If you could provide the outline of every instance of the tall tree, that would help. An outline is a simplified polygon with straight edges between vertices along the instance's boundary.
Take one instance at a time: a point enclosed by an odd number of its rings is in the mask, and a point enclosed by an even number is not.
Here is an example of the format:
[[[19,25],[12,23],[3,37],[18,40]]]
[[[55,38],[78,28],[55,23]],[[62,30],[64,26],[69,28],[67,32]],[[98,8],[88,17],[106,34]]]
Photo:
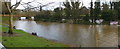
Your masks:
[[[66,0],[66,1],[66,2],[63,3],[65,7],[65,12],[68,19],[72,19],[72,20],[76,21],[80,15],[80,6],[81,2],[78,0],[73,0],[75,1],[71,0],[70,1]]]
[[[62,18],[62,8],[60,7],[58,7],[54,9],[55,14],[54,12],[54,18],[57,20],[61,20]]]
[[[80,15],[80,3],[82,3],[78,1],[80,0],[78,0],[74,2],[71,2],[72,6],[72,12],[73,10],[72,15],[73,19],[77,19]]]
[[[70,19],[71,15],[71,9],[70,2],[67,0],[65,1],[67,2],[63,2],[63,3],[65,7],[65,10],[64,8],[66,18]]]
[[[19,5],[22,0],[18,1],[19,0],[16,0],[16,4],[15,4],[11,6],[8,2],[11,2],[11,0],[6,0],[8,1],[4,1],[8,3],[5,3],[5,5],[7,8],[9,12],[9,32],[7,33],[12,34],[13,34],[13,14],[12,14],[14,9],[16,9]]]
[[[112,11],[113,7],[113,3],[114,2],[110,1],[110,8]]]
[[[92,23],[94,23],[94,19],[93,12],[93,0],[91,0],[90,9],[90,16],[92,19]]]
[[[107,3],[103,3],[102,15],[101,13],[102,17],[101,15],[102,19],[104,19],[104,21],[109,21],[107,22],[113,21],[116,16],[114,15],[116,15],[115,11],[110,9],[108,4]]]
[[[114,2],[114,6],[113,4],[114,8],[115,12],[116,11],[118,18],[119,20],[120,18],[120,13],[119,15],[120,11],[120,1],[118,2]]]
[[[118,13],[120,13],[120,0],[119,2],[118,5],[119,3],[118,9],[119,7]],[[120,20],[120,14],[118,14],[118,20]]]
[[[94,13],[95,18],[93,19],[97,20],[95,19],[100,19],[100,15],[101,11],[100,6],[100,2],[95,2],[95,4],[94,8],[95,6]]]
[[[109,16],[111,15],[108,14],[109,10],[109,5],[107,3],[103,3],[102,6],[102,8],[103,6],[101,15],[102,19],[104,19],[105,21],[109,21]]]

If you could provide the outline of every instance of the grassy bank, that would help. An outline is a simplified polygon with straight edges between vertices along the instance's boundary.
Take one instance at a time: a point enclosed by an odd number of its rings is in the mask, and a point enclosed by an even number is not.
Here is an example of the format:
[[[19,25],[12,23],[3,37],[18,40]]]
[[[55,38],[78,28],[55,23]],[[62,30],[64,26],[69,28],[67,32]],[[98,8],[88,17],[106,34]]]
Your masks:
[[[30,35],[30,34],[25,32],[21,30],[18,30],[14,29],[14,34],[12,35],[8,35],[10,34],[3,33],[2,42],[5,47],[69,47],[69,46],[62,43],[59,43],[48,40],[43,38],[32,35]],[[0,28],[2,28],[2,32],[7,32],[8,31],[8,27],[4,27],[4,23],[2,27],[1,26]],[[3,18],[3,21],[5,19],[6,20],[8,19]]]

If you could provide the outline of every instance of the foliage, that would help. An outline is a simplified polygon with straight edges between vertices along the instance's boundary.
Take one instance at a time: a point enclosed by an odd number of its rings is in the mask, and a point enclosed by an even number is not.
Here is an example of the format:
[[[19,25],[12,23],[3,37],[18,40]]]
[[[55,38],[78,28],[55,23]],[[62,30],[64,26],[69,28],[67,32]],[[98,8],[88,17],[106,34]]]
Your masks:
[[[120,19],[120,1],[118,2],[114,2],[114,10],[116,11],[119,21]]]
[[[49,11],[47,14],[47,11],[43,11],[39,13],[36,17],[36,19],[37,19],[45,21],[59,22],[63,19],[66,19],[66,22],[70,22],[71,21],[73,23],[81,23],[79,22],[84,21],[89,22],[89,19],[92,19],[92,22],[95,22],[95,20],[102,19],[108,22],[112,21],[116,21],[118,19],[116,18],[120,18],[120,17],[118,17],[120,12],[119,7],[120,7],[119,3],[120,5],[120,1],[118,4],[118,2],[116,3],[115,1],[114,5],[111,1],[109,4],[107,3],[106,2],[101,5],[100,2],[94,2],[95,5],[93,9],[93,2],[91,2],[91,7],[87,9],[84,5],[83,7],[79,5],[82,5],[80,1],[79,3],[79,0],[68,0],[70,1],[66,0],[66,2],[63,2],[63,6],[66,8],[59,7],[55,8],[53,12],[52,10],[49,14]],[[110,3],[110,7],[109,5]]]
[[[62,13],[62,8],[60,7],[56,8],[55,7],[54,12],[55,12],[53,18],[56,20],[61,21],[63,16]]]
[[[53,18],[52,14],[51,16],[51,11],[41,11],[40,13],[35,16],[35,21],[39,20],[46,21],[51,21]]]
[[[102,20],[103,19],[106,21],[113,21],[117,20],[117,14],[116,10],[113,10],[109,9],[109,5],[105,3],[104,5],[103,3],[103,8],[101,16]]]
[[[100,6],[100,2],[95,2],[95,4],[94,8],[95,6],[94,11],[94,15],[95,19],[94,17],[95,21],[96,19],[100,19],[100,15],[101,11]]]
[[[68,2],[68,0],[66,0],[66,2],[63,3],[65,7],[65,13],[67,18],[70,19],[77,19],[80,15],[80,6],[81,2],[79,2],[79,0],[72,2],[74,1],[70,0],[70,2]]]

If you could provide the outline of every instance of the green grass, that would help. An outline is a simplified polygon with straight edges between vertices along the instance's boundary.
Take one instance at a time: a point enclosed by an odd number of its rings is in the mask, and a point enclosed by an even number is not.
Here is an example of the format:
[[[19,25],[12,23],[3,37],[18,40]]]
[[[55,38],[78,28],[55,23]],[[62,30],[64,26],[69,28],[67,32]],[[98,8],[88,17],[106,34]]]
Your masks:
[[[4,17],[6,16],[2,17],[0,16],[2,19],[3,20],[9,20],[9,17],[8,16]],[[13,17],[13,20],[15,20],[19,17]]]

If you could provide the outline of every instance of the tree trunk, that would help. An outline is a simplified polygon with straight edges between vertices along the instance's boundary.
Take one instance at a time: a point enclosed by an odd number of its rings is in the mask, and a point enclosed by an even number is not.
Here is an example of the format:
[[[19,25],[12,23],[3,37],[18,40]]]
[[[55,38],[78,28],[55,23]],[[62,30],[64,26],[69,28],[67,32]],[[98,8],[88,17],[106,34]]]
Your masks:
[[[8,34],[13,34],[13,18],[12,14],[10,14],[9,21],[9,30]]]
[[[5,4],[9,12],[9,27],[8,34],[13,34],[13,27],[12,24],[13,26],[13,22],[12,9],[9,7],[12,6],[8,3]]]

